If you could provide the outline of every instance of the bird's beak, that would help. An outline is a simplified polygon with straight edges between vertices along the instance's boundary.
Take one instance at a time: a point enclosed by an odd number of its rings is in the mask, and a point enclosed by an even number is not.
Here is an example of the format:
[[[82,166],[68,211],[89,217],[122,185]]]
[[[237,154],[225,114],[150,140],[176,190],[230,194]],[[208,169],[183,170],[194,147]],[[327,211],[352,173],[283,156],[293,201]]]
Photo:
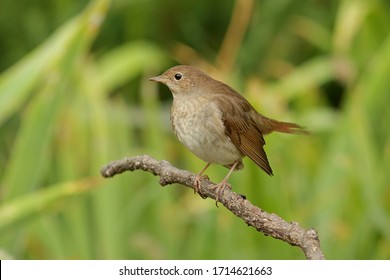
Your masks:
[[[152,77],[148,79],[151,81],[158,82],[162,82],[161,79],[162,81],[161,76],[155,76],[157,77]]]

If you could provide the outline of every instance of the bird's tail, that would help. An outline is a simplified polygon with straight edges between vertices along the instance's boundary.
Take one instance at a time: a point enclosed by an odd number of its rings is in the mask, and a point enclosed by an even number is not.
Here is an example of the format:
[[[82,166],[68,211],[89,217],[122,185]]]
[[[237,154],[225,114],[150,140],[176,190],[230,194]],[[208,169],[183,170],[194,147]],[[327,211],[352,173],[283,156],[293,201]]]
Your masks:
[[[283,122],[272,119],[270,119],[261,115],[259,115],[257,122],[263,134],[268,134],[274,131],[283,133],[298,134],[303,134],[305,135],[310,133],[303,127],[295,123]]]

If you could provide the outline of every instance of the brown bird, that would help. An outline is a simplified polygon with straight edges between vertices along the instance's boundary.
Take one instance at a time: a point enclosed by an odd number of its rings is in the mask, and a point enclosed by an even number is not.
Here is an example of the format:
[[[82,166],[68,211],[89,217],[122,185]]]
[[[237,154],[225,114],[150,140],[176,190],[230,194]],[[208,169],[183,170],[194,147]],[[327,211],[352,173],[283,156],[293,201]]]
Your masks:
[[[198,157],[208,163],[196,177],[193,190],[203,196],[200,190],[200,180],[202,175],[212,163],[220,164],[230,169],[228,173],[221,183],[217,184],[217,202],[219,201],[221,194],[225,187],[229,187],[227,181],[233,170],[239,170],[243,168],[242,158],[247,156],[269,175],[274,175],[263,147],[265,143],[263,136],[274,131],[286,133],[303,134],[308,133],[298,124],[277,121],[266,117],[258,113],[246,99],[229,86],[208,76],[203,72],[192,66],[180,65],[169,69],[161,75],[149,79],[152,81],[159,82],[168,86],[173,95],[173,102],[170,117],[173,130],[180,141],[192,152]]]

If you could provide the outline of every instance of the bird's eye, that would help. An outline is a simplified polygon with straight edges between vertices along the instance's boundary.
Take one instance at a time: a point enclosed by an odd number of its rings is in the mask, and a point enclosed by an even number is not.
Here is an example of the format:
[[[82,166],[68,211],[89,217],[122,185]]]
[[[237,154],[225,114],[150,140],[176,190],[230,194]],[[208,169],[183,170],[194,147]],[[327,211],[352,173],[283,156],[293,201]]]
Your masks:
[[[177,80],[177,81],[181,79],[182,78],[182,74],[180,73],[176,73],[174,76],[175,80]]]

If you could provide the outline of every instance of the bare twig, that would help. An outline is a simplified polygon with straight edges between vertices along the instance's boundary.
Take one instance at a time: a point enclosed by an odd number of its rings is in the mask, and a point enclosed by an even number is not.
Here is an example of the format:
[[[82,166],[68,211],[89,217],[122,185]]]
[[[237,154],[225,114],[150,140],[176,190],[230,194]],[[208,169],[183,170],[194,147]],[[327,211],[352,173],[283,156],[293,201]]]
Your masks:
[[[317,233],[314,229],[307,230],[300,227],[298,223],[294,222],[287,222],[277,215],[272,213],[268,213],[252,204],[240,195],[226,188],[218,201],[238,217],[244,220],[248,225],[253,226],[256,230],[292,245],[300,247],[304,253],[307,259],[324,259],[324,256],[320,248],[320,244]],[[147,155],[131,157],[112,162],[102,168],[101,173],[103,177],[111,177],[126,171],[143,170],[160,177],[159,183],[163,186],[169,184],[178,183],[188,187],[193,188],[195,177],[196,175],[188,171],[178,169],[170,164],[168,161],[159,161]],[[217,196],[215,192],[214,184],[204,177],[201,181],[201,191],[204,197],[208,197],[215,200]]]

